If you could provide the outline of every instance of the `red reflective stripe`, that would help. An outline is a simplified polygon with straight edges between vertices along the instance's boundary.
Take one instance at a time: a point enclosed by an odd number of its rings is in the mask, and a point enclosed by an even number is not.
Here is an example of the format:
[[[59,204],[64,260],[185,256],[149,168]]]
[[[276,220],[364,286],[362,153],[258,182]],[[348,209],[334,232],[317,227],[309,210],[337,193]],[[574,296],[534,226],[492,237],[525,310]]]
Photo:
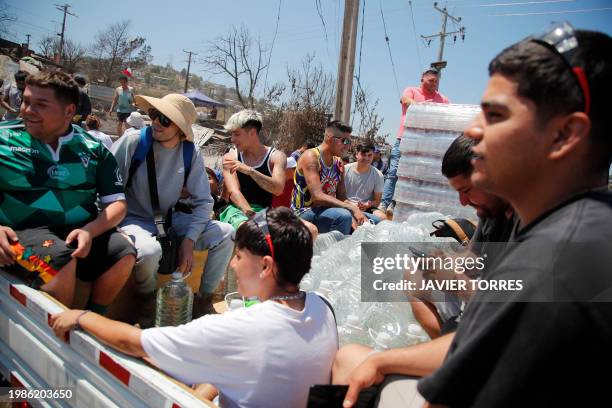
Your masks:
[[[576,76],[578,80],[584,96],[585,100],[585,113],[588,115],[590,111],[590,107],[591,101],[590,91],[586,75],[584,69],[579,67],[574,67],[572,69]]]
[[[111,359],[108,355],[103,352],[100,352],[99,360],[99,364],[119,380],[126,385],[129,385],[130,374],[129,371]]]
[[[14,285],[10,285],[10,295],[22,304],[22,305],[26,306],[26,296],[17,289]]]
[[[13,387],[24,387],[24,386],[18,378],[12,373],[10,375],[10,382]]]
[[[175,403],[173,403],[172,408],[181,408],[181,406]]]

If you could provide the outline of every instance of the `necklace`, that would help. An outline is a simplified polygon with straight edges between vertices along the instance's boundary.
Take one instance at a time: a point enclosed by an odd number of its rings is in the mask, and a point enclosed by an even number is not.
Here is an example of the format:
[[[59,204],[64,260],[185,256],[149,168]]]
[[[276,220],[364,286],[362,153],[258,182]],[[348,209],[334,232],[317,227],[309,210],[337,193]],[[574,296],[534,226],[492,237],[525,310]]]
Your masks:
[[[269,300],[291,300],[300,299],[304,297],[305,297],[306,293],[303,291],[299,291],[294,294],[289,295],[277,296],[270,297]]]

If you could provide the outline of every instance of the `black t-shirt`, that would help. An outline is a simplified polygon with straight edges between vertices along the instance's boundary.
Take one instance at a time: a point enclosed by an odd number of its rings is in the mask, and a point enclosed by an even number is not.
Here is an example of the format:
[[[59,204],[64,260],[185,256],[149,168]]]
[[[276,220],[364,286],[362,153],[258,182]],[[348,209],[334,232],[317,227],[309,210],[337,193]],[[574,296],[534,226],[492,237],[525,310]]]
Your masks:
[[[497,217],[481,218],[470,242],[469,246],[471,251],[477,254],[486,256],[486,270],[492,270],[501,253],[505,250],[506,244],[510,241],[513,231],[518,225],[518,217],[514,213],[509,219],[504,212]]]
[[[240,191],[249,204],[254,204],[259,205],[262,207],[271,207],[273,194],[263,189],[249,176],[237,171],[237,175],[240,186]],[[272,175],[269,164],[270,158],[275,149],[270,147],[262,162],[258,165],[253,167],[253,169],[263,174],[263,175],[271,177]],[[243,158],[241,153],[238,153],[237,159],[241,162],[244,162]]]
[[[495,267],[484,277],[487,281],[515,279],[524,279],[523,290],[504,292],[479,291],[466,309],[444,364],[435,373],[419,381],[418,390],[429,402],[456,407],[587,406],[592,403],[609,405],[610,369],[612,365],[612,255],[612,193],[592,193],[577,197],[549,212],[514,234],[516,243],[508,247]]]

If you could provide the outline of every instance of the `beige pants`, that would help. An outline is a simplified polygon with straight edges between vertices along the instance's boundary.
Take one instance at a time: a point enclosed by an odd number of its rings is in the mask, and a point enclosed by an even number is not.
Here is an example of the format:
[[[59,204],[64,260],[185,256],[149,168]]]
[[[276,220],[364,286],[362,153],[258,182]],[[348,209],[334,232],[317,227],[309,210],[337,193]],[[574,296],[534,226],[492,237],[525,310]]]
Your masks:
[[[394,408],[398,407],[407,408],[422,408],[425,402],[424,398],[418,393],[417,384],[419,378],[406,376],[394,375],[387,377],[383,383],[377,403],[376,408]]]

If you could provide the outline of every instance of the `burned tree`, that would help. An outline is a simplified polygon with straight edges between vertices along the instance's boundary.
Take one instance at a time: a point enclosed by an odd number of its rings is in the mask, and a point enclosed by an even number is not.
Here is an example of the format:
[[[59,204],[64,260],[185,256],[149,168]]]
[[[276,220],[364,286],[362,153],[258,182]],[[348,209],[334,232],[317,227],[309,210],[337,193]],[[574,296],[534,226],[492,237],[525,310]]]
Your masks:
[[[267,51],[258,39],[254,40],[246,27],[242,26],[239,30],[234,26],[227,35],[217,38],[209,43],[207,55],[203,60],[211,74],[223,74],[232,78],[239,103],[246,108],[254,108],[256,103],[256,91],[263,73],[267,66]]]

